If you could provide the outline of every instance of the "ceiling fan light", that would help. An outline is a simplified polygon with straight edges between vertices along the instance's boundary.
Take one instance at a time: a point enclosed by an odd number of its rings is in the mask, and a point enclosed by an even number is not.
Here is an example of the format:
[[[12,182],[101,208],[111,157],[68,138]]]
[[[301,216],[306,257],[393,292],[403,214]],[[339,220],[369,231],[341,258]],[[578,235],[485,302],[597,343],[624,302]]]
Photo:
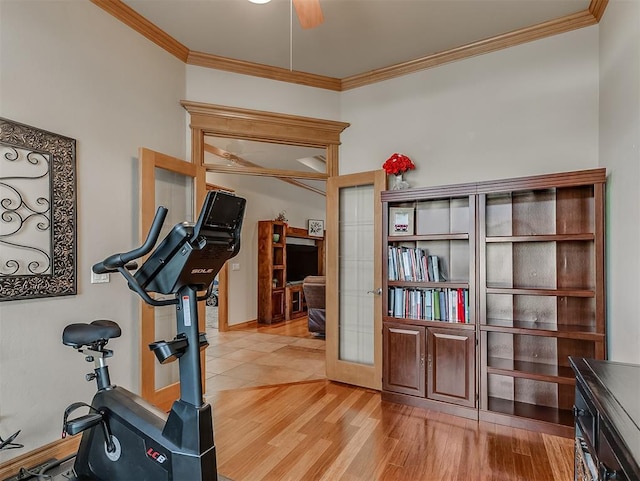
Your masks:
[[[257,4],[265,4],[271,1],[272,0],[248,0],[252,3]]]

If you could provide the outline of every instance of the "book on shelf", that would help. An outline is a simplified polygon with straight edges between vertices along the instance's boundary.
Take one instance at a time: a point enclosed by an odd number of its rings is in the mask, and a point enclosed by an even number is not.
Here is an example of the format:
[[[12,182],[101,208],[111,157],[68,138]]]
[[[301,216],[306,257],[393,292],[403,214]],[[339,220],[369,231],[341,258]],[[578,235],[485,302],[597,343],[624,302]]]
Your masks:
[[[468,300],[468,289],[444,288],[425,289],[401,287],[389,287],[388,294],[388,312],[390,317],[437,321],[455,323],[469,323]]]
[[[429,255],[425,249],[400,246],[388,246],[388,280],[393,281],[418,282],[437,282],[446,281],[439,258],[434,255]]]

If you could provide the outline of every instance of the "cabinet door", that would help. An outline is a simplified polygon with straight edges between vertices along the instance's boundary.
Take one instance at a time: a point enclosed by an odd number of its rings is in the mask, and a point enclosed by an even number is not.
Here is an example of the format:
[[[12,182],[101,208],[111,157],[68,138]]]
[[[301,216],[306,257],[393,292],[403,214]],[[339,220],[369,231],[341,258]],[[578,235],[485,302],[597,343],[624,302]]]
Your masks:
[[[285,293],[284,289],[278,289],[272,291],[272,303],[271,322],[278,322],[283,320],[285,316]]]
[[[384,360],[383,365],[383,390],[424,397],[425,393],[425,371],[424,367],[425,353],[425,331],[424,327],[385,323],[383,329]]]
[[[475,406],[475,333],[471,331],[467,332],[462,330],[441,328],[427,328],[428,361],[427,384],[427,398],[473,407]]]

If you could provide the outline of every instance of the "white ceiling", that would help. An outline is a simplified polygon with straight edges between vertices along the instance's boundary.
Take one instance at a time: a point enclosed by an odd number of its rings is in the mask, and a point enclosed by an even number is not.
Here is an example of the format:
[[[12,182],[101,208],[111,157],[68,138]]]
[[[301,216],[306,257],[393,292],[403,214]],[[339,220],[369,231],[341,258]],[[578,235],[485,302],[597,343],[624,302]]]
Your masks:
[[[131,8],[191,50],[256,63],[337,78],[343,78],[422,57],[585,10],[589,7],[590,0],[320,0],[325,22],[315,29],[302,30],[289,0],[274,0],[261,6],[245,0],[123,0]]]

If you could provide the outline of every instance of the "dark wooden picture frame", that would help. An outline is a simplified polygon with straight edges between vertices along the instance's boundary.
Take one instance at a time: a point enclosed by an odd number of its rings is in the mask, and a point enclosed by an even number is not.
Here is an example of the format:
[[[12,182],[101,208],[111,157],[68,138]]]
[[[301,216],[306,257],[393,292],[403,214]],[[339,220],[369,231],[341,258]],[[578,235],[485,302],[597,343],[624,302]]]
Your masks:
[[[0,301],[6,301],[72,295],[77,294],[77,253],[76,140],[0,117],[0,248]],[[38,239],[39,243],[34,243],[34,238]],[[42,193],[48,189],[47,196]]]

